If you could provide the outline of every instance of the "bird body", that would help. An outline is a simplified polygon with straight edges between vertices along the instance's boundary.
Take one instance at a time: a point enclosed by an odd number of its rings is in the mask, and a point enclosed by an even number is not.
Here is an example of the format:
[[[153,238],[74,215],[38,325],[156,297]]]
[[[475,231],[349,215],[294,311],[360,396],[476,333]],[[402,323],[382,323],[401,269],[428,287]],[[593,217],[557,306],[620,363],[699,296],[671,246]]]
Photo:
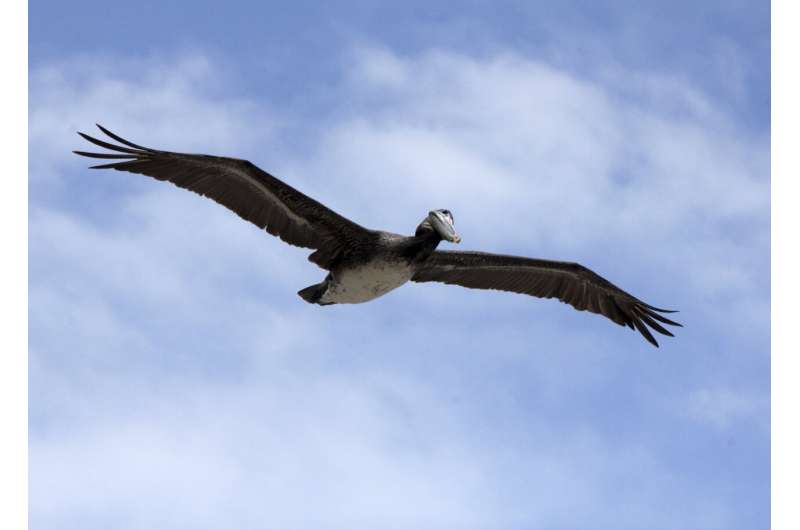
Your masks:
[[[330,273],[322,283],[300,291],[309,293],[309,297],[300,295],[309,302],[324,305],[349,303],[353,304],[367,302],[384,295],[410,281],[442,239],[434,232],[426,232],[422,235],[409,237],[382,231],[375,231],[376,243],[371,247],[372,251],[365,255],[361,255],[362,259],[358,260],[344,256],[340,263],[334,264]]]
[[[653,345],[659,346],[650,330],[673,336],[662,324],[681,326],[662,315],[673,311],[654,307],[629,294],[582,265],[572,263],[470,251],[462,252],[436,249],[442,241],[458,243],[462,240],[455,230],[453,214],[446,209],[431,210],[411,236],[367,229],[333,211],[246,160],[197,154],[185,154],[146,148],[128,141],[99,125],[101,131],[121,145],[114,144],[79,133],[87,141],[111,151],[107,153],[73,151],[78,155],[114,161],[91,167],[98,169],[107,168],[150,176],[210,198],[228,208],[241,217],[292,245],[312,249],[309,260],[329,272],[325,280],[297,292],[307,302],[322,305],[363,303],[382,296],[408,282],[437,282],[477,289],[494,289],[544,298],[555,298],[576,308],[603,315],[615,323],[637,330]]]
[[[336,271],[331,273],[326,281],[326,289],[320,298],[319,303],[325,305],[337,303],[342,304],[346,303],[355,304],[370,301],[384,295],[410,281],[413,275],[413,271],[410,265],[402,260],[395,260],[378,257],[363,265],[343,267]]]

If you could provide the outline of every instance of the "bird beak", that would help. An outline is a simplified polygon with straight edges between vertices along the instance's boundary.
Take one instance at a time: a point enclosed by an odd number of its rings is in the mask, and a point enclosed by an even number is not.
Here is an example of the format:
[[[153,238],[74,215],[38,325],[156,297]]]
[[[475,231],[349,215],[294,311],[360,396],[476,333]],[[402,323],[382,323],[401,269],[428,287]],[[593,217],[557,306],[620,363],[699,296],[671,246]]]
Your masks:
[[[453,243],[457,244],[461,242],[461,237],[457,233],[452,223],[447,218],[444,228],[444,239],[445,239]]]
[[[452,220],[436,211],[429,212],[429,218],[433,227],[444,240],[458,244],[461,242],[461,237],[456,232]]]

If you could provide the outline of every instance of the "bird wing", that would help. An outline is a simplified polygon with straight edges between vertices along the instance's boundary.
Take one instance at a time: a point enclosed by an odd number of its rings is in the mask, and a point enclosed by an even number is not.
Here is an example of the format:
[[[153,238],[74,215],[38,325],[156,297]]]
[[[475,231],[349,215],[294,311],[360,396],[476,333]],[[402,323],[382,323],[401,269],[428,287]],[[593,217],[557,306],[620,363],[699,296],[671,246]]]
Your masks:
[[[657,342],[648,327],[664,335],[674,336],[659,323],[677,326],[682,326],[658,313],[671,313],[675,311],[657,308],[644,303],[580,264],[477,252],[435,251],[420,267],[411,279],[416,282],[428,282],[433,281],[479,289],[492,289],[520,293],[542,298],[556,298],[578,310],[585,310],[602,315],[616,323],[637,330],[651,343],[657,347]]]
[[[122,145],[115,145],[78,132],[85,140],[114,153],[98,153],[74,151],[78,155],[101,159],[115,159],[115,162],[92,166],[93,169],[112,169],[146,175],[156,179],[168,181],[180,187],[210,198],[228,208],[241,217],[292,245],[318,250],[308,258],[324,267],[348,242],[370,236],[372,232],[342,216],[245,160],[199,154],[185,154],[146,148],[128,141],[99,125],[101,131]]]

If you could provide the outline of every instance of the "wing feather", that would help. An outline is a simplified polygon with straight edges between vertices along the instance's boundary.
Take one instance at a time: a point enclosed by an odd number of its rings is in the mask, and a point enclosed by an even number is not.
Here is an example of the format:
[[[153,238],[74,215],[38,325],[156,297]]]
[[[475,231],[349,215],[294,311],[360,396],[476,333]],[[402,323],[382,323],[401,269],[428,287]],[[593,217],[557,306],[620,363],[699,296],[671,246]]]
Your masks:
[[[98,128],[109,137],[123,145],[116,145],[80,132],[82,138],[95,145],[112,151],[112,153],[98,153],[74,151],[78,155],[101,159],[113,159],[118,161],[90,166],[94,169],[112,169],[145,175],[163,181],[168,181],[180,187],[210,198],[228,208],[244,219],[289,243],[297,246],[314,249],[326,248],[325,262],[311,254],[315,262],[324,267],[347,245],[361,238],[371,237],[372,232],[347,219],[245,160],[197,154],[187,154],[149,149],[124,139],[98,124]]]
[[[411,280],[418,282],[433,281],[480,289],[491,289],[520,293],[542,298],[556,298],[578,309],[602,315],[617,324],[637,330],[651,344],[659,346],[650,329],[667,336],[674,335],[659,323],[675,326],[682,325],[659,314],[675,311],[657,308],[641,301],[580,264],[476,252],[436,251],[418,268]]]

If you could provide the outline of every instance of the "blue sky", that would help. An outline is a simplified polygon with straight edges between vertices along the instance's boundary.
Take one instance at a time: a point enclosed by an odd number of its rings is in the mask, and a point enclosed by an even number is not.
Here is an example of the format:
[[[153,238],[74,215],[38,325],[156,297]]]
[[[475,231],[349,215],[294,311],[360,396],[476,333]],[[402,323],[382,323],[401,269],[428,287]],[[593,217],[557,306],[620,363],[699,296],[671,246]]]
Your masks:
[[[769,2],[643,2],[396,3],[191,3],[140,2],[133,4],[31,2],[30,9],[29,218],[30,522],[32,528],[270,528],[749,529],[769,526],[769,161]],[[433,284],[409,285],[367,305],[320,307],[307,305],[294,293],[324,276],[299,250],[270,237],[210,201],[136,175],[91,171],[69,150],[84,147],[74,131],[90,131],[96,121],[145,146],[245,157],[363,225],[409,234],[430,208],[450,208],[466,248],[581,262],[651,304],[677,308],[686,327],[656,350],[632,332],[555,302]]]

